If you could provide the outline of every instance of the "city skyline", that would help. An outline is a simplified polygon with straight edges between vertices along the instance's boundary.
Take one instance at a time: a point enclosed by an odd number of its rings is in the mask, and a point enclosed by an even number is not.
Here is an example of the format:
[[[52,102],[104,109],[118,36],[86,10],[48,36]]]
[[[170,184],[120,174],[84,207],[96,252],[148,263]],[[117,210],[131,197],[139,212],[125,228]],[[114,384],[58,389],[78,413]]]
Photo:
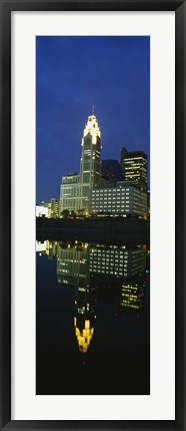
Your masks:
[[[88,116],[92,114],[92,105],[95,105],[95,113],[98,119],[102,134],[102,160],[109,159],[120,160],[120,147],[126,147],[128,151],[141,150],[145,151],[149,161],[150,143],[150,44],[148,37],[102,37],[37,37],[37,128],[36,132],[37,144],[37,194],[36,198],[38,202],[48,201],[53,197],[58,197],[60,192],[61,177],[73,171],[78,173],[81,153],[81,144],[82,132]],[[95,70],[91,65],[92,55],[87,55],[87,63],[83,56],[88,46],[91,53],[97,54],[97,64]],[[148,184],[149,182],[149,164],[148,166]]]

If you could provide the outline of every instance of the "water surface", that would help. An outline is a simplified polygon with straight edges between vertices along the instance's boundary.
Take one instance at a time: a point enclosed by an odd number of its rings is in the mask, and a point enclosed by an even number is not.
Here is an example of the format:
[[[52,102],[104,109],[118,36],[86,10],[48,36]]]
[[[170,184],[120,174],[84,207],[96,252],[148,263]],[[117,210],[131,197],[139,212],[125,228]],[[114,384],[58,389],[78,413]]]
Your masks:
[[[149,250],[147,245],[130,244],[104,244],[75,241],[45,241],[36,243],[36,341],[36,393],[42,395],[62,394],[77,395],[111,395],[115,394],[122,395],[142,395],[150,393],[150,351],[149,284]]]

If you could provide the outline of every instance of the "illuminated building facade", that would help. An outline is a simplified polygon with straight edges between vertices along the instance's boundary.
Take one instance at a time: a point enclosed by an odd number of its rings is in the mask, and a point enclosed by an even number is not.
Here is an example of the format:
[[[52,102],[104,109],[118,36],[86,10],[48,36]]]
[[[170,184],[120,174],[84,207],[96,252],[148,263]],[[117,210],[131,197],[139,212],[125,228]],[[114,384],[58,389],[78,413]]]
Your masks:
[[[48,218],[48,208],[44,206],[40,205],[36,205],[36,217],[41,217],[43,216]]]
[[[110,184],[101,185],[90,191],[90,203],[89,210],[90,214],[97,214],[101,213],[117,215],[130,215],[139,217],[146,217],[147,211],[147,194],[132,184],[127,182],[117,182],[116,185]]]
[[[101,173],[101,133],[99,128],[97,119],[94,113],[88,117],[87,123],[85,126],[82,141],[82,150],[80,166],[80,185],[81,189],[80,200],[80,208],[88,211],[89,207],[89,200],[90,190],[100,183]]]
[[[58,218],[60,215],[60,200],[55,198],[52,198],[51,201],[51,213],[50,217],[53,218]]]
[[[62,177],[62,182],[60,190],[60,208],[61,212],[64,210],[68,209],[70,211],[76,211],[79,209],[80,199],[79,201],[80,191],[80,176],[75,173],[71,173],[66,176]]]
[[[70,211],[75,211],[75,212],[79,209],[83,209],[88,212],[89,204],[89,200],[90,190],[100,183],[101,175],[101,133],[99,128],[97,119],[94,113],[88,117],[87,125],[86,123],[81,144],[82,148],[80,164],[80,175],[74,174],[70,174],[62,178],[62,182],[60,190],[60,201],[61,211],[67,209]]]
[[[36,205],[36,217],[42,217],[40,216],[45,215],[45,217],[50,218],[51,216],[51,202],[46,202],[42,201],[41,204],[42,205]]]
[[[139,186],[141,190],[146,191],[147,191],[147,155],[142,151],[137,151],[129,152],[125,149],[127,148],[122,148],[121,151],[121,165],[123,177],[124,182],[125,181],[129,181],[134,184]]]

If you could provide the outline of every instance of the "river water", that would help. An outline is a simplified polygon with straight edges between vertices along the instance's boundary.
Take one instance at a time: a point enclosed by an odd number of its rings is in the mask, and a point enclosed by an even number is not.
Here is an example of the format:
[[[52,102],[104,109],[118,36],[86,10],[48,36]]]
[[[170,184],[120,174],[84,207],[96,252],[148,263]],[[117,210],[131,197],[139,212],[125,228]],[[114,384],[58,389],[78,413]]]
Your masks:
[[[95,242],[90,243],[78,241],[36,241],[36,394],[45,395],[139,395],[150,394],[150,264],[149,247],[145,244],[106,244]]]

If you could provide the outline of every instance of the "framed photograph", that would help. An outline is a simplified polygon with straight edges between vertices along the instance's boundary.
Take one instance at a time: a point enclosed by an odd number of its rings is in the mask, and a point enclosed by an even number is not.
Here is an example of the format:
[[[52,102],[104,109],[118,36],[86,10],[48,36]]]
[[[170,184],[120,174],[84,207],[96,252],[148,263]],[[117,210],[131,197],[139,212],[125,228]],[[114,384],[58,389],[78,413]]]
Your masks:
[[[1,352],[1,429],[118,429],[185,429],[185,396],[184,333],[185,325],[184,222],[185,200],[184,196],[185,70],[185,1],[132,1],[110,2],[34,1],[10,2],[0,0],[1,52],[1,224]]]

